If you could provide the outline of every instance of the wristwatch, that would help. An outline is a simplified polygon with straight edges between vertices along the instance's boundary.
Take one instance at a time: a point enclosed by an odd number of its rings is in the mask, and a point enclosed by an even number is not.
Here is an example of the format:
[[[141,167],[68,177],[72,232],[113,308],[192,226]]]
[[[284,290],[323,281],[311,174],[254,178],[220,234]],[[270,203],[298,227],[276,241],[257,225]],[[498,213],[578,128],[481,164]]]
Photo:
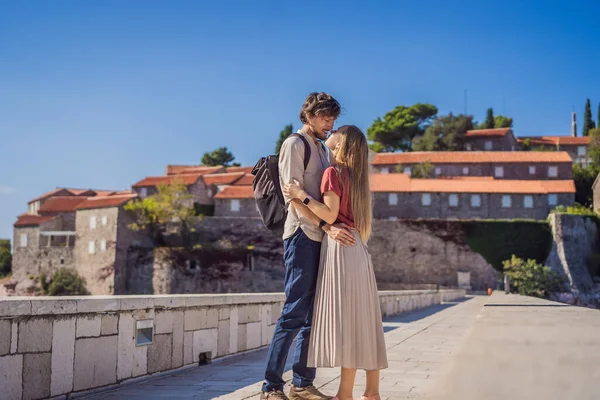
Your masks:
[[[327,224],[326,221],[322,220],[321,220],[319,224],[319,228],[322,229],[323,229],[323,226]]]
[[[307,196],[303,201],[304,204],[307,205],[308,205],[309,201],[310,203],[310,198]]]

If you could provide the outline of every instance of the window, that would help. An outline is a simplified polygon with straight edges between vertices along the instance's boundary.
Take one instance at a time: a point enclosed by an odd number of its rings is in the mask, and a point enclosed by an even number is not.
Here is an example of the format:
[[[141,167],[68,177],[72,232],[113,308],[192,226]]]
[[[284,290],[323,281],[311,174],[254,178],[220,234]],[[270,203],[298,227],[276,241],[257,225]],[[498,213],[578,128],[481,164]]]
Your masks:
[[[236,199],[232,199],[230,205],[231,203],[231,211],[235,212],[239,212],[240,210],[240,200]]]
[[[524,208],[533,208],[533,198],[531,195],[528,195],[524,196]]]
[[[398,196],[396,193],[392,193],[388,195],[388,204],[391,205],[397,205],[398,203]]]
[[[140,189],[140,197],[144,198],[147,197],[147,188],[144,187]]]
[[[383,174],[387,174],[389,173],[389,169],[388,167],[385,167],[381,168],[381,173]]]
[[[393,216],[389,217],[389,220],[391,221],[395,221],[398,219],[396,218],[398,217]]]
[[[462,170],[462,174],[465,175],[469,175],[469,168],[467,167],[463,167]]]
[[[421,204],[424,206],[430,206],[431,204],[431,194],[429,193],[423,193],[421,199]]]
[[[452,207],[457,207],[458,205],[458,195],[456,194],[450,194],[448,199],[449,201],[449,206]]]
[[[548,205],[551,206],[556,206],[557,204],[557,195],[555,194],[549,194],[548,197]]]
[[[212,197],[213,195],[212,190],[210,189],[208,189],[207,192],[208,197]]]
[[[105,226],[107,225],[108,220],[107,216],[102,216],[102,225]]]
[[[585,146],[578,146],[577,151],[577,155],[580,156],[585,156],[587,152],[587,150]]]
[[[536,171],[536,167],[534,166],[529,166],[529,175],[535,175]]]
[[[492,141],[486,141],[484,145],[484,149],[487,150],[491,150],[493,149],[493,145]]]
[[[105,250],[106,252],[107,246],[106,240],[102,240],[100,243],[100,251],[104,252]]]
[[[21,234],[20,237],[20,247],[27,247],[28,243],[28,235],[26,234]]]
[[[403,173],[408,175],[411,176],[411,167],[405,167],[403,171]]]
[[[498,166],[496,167],[495,168],[495,177],[503,177],[504,175],[503,167],[502,166]]]
[[[90,219],[90,229],[94,229],[96,228],[96,224],[97,220],[96,216],[91,216]]]
[[[88,253],[90,254],[94,254],[95,252],[95,241],[90,241],[88,245]]]
[[[472,150],[472,146],[469,142],[467,145],[466,143],[466,149],[467,151],[471,151]]]
[[[505,208],[510,208],[512,205],[512,200],[510,195],[503,195],[502,198],[502,207]]]
[[[471,195],[471,199],[470,204],[471,202],[471,207],[480,207],[481,205],[481,196],[478,194],[474,194],[476,195]]]
[[[440,167],[436,167],[435,170],[435,175],[441,175],[441,169]]]
[[[558,167],[556,166],[549,166],[548,169],[548,177],[557,177],[558,175]]]

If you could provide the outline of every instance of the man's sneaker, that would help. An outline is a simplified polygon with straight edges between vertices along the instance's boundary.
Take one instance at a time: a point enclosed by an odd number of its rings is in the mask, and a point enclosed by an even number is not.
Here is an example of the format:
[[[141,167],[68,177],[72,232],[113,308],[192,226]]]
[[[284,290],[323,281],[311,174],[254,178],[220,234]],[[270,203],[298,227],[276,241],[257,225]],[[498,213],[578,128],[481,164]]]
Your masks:
[[[296,387],[292,386],[289,396],[289,400],[331,400],[332,398],[321,393],[318,389],[313,386],[301,387]]]
[[[261,392],[260,400],[264,400],[290,400],[289,399],[285,394],[283,391],[275,390],[268,392]]]

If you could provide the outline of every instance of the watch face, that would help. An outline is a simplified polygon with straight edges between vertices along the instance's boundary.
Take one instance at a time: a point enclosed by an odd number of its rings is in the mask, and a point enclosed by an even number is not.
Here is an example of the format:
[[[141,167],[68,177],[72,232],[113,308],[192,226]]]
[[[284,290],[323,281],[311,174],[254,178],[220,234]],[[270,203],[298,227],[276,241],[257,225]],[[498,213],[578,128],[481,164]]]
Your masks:
[[[305,198],[304,203],[305,205],[309,205],[308,204],[310,200],[308,197],[306,198]]]

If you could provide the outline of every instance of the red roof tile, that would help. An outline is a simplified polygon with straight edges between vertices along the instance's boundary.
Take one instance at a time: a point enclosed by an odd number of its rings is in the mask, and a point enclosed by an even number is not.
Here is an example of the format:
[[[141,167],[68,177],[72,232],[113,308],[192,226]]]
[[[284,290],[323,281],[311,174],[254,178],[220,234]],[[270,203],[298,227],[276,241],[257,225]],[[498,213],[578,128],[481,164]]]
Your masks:
[[[492,129],[485,129],[471,130],[467,131],[465,137],[503,137],[512,130],[509,128],[496,128]]]
[[[255,175],[249,174],[245,174],[242,178],[234,183],[235,186],[251,186],[253,182],[254,176]]]
[[[38,211],[40,214],[49,213],[70,212],[74,212],[77,206],[78,205],[83,202],[86,201],[86,197],[72,196],[56,196],[48,199],[43,204]]]
[[[554,193],[575,193],[575,186],[572,180],[539,181],[527,180],[505,180],[483,179],[469,179],[465,177],[464,179],[411,179],[405,174],[372,174],[370,177],[370,183],[371,191],[376,192],[422,192],[469,193],[543,194]]]
[[[244,172],[240,172],[236,173],[229,173],[211,174],[203,175],[203,179],[206,185],[230,185],[236,182],[244,176]]]
[[[116,207],[120,206],[137,197],[137,195],[133,194],[123,195],[101,196],[87,198],[87,199],[76,207],[76,210],[94,209],[99,208]]]
[[[590,141],[589,136],[580,137],[564,136],[533,136],[529,137],[521,137],[517,138],[518,143],[523,143],[527,139],[529,139],[531,145],[545,145],[549,146],[564,145],[589,145]]]
[[[20,215],[14,225],[15,227],[38,226],[43,223],[52,220],[58,216],[41,216],[24,214]]]
[[[253,190],[251,186],[228,186],[215,195],[215,199],[241,199],[254,198],[254,194]]]
[[[192,185],[198,181],[204,174],[199,173],[194,174],[184,174],[174,175],[155,177],[148,177],[140,181],[133,185],[134,188],[141,187],[155,187],[161,184],[165,184],[168,185],[176,183],[181,183],[187,185]]]
[[[57,188],[40,196],[34,199],[29,201],[28,204],[48,198],[56,195],[67,196],[73,194],[69,189],[63,188]]]
[[[427,161],[435,164],[454,163],[468,164],[483,163],[532,163],[541,162],[545,163],[550,162],[572,162],[570,155],[566,152],[561,151],[551,152],[511,151],[506,152],[498,151],[466,151],[462,152],[456,151],[442,151],[440,152],[415,152],[393,153],[378,153],[373,160],[373,165],[386,165],[409,164],[421,163]]]
[[[226,170],[227,173],[242,172],[247,173],[245,174],[250,174],[254,167],[250,166],[245,166],[247,167],[227,167]]]
[[[166,170],[166,175],[174,175],[192,173],[213,173],[226,172],[224,167],[220,166],[216,166],[210,167],[211,166],[187,165],[167,165]]]

